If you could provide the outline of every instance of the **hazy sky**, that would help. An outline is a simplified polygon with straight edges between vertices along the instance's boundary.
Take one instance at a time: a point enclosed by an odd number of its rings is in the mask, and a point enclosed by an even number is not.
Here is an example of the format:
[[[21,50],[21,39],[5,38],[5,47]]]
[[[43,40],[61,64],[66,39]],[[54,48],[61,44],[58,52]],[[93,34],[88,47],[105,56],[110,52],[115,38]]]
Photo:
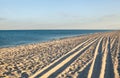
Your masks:
[[[0,27],[1,31],[3,29],[120,29],[120,0],[0,0]]]

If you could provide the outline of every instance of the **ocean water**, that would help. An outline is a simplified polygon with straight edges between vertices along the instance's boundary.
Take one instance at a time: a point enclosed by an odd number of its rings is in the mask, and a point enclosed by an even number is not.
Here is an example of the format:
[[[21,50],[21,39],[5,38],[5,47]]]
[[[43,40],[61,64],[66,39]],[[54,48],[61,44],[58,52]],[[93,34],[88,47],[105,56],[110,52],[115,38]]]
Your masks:
[[[82,34],[85,34],[99,32],[104,32],[109,30],[0,30],[0,47],[7,47],[19,45],[24,44],[35,43],[39,42],[43,42],[55,39],[63,38],[65,37],[78,36]]]

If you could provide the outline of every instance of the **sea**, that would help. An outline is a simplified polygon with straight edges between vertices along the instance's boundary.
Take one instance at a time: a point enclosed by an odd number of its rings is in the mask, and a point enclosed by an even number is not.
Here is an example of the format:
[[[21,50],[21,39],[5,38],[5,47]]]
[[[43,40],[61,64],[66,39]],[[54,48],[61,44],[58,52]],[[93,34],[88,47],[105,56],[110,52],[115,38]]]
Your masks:
[[[23,44],[29,44],[41,42],[44,42],[52,40],[59,39],[67,37],[79,36],[85,34],[89,34],[99,32],[103,32],[110,31],[112,30],[0,30],[0,48],[3,47],[8,47],[15,46]]]

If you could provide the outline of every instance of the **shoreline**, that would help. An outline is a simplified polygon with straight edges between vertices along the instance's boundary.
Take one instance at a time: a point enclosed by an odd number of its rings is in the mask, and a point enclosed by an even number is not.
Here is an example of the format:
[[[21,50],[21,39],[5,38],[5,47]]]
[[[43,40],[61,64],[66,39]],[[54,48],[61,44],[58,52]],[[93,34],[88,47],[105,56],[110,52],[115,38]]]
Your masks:
[[[97,44],[104,48],[102,49],[100,47],[100,50],[104,52],[104,49],[106,49],[107,49],[106,42],[109,36],[111,41],[114,41],[112,44],[117,44],[115,41],[115,39],[116,41],[118,37],[116,37],[120,32],[115,31],[113,32],[109,32],[91,33],[86,35],[86,34],[79,36],[72,37],[62,38],[55,40],[48,41],[46,42],[23,45],[16,46],[14,47],[0,48],[0,77],[7,77],[11,78],[22,77],[24,76],[22,75],[26,73],[29,77],[36,76],[39,77],[40,72],[42,71],[47,73],[44,69],[48,70],[53,68],[54,71],[61,72],[61,67],[63,71],[64,68],[66,70],[61,73],[60,73],[55,76],[60,76],[58,77],[63,78],[62,75],[66,76],[65,77],[69,74],[65,74],[73,71],[78,71],[82,69],[83,71],[84,69],[88,72],[89,71],[85,69],[87,62],[90,62],[91,63],[94,56],[94,50],[98,51],[98,47],[97,49],[96,46]],[[76,76],[80,73],[77,73],[77,72],[72,76],[72,72],[71,75],[70,73],[71,77]],[[102,42],[98,44],[98,41],[102,38],[103,38]],[[50,72],[49,75],[50,76],[56,72]],[[114,57],[112,57],[114,60],[115,54],[114,56],[114,52],[111,52]],[[56,66],[61,66],[57,69],[56,70]],[[93,63],[93,64],[98,65],[100,64]],[[111,45],[111,47],[115,47],[112,45]],[[74,65],[78,65],[76,66],[74,68]],[[65,65],[67,65],[67,69],[66,67]],[[35,74],[37,75],[34,76],[34,73]],[[86,74],[83,76],[87,76]],[[118,45],[114,46],[116,47]],[[116,51],[116,50],[117,49],[113,50]],[[66,59],[69,58],[69,60]],[[79,66],[80,65],[80,67],[76,67]],[[107,59],[106,56],[105,58]],[[116,65],[118,62],[117,60],[117,62]],[[53,66],[55,67],[50,67]],[[75,69],[78,68],[77,70]],[[95,72],[94,69],[93,71]],[[81,72],[83,73],[82,70]],[[107,72],[109,71],[104,71]],[[97,56],[96,58],[98,58]],[[65,63],[64,61],[65,59]],[[79,64],[77,64],[78,62]],[[85,64],[85,68],[84,66]],[[106,51],[108,50],[105,50]],[[101,53],[100,54],[101,56]],[[76,61],[73,61],[74,60]],[[44,74],[43,75],[44,77]]]
[[[0,46],[0,49],[3,48],[15,47],[24,46],[35,44],[45,43],[50,42],[56,40],[66,39],[69,38],[80,37],[81,36],[94,34],[101,33],[105,33],[103,32],[94,32],[96,33],[91,33],[79,34],[80,35],[76,34],[78,35],[73,35],[61,37],[54,37],[53,39],[45,40],[46,41],[42,40],[44,41],[39,41],[26,43],[16,44],[3,46]],[[105,31],[108,32],[112,32],[110,31]]]
[[[16,69],[14,69],[14,66],[17,67],[17,71],[18,71],[18,68],[21,72],[20,74],[18,73],[13,72],[14,73],[20,77],[21,73],[25,71],[30,75],[31,75],[37,71],[38,69],[42,69],[43,68],[47,65],[48,65],[52,62],[56,60],[58,58],[65,54],[69,51],[74,47],[86,40],[90,37],[95,36],[97,35],[95,34],[90,34],[88,35],[84,35],[77,37],[72,37],[60,39],[46,42],[42,43],[38,43],[26,45],[21,45],[13,47],[4,48],[0,48],[0,59],[3,59],[1,60],[0,61],[2,64],[0,68],[0,70],[2,70],[1,74],[7,73],[5,68],[4,70],[4,67],[10,68],[8,67],[12,68],[12,69],[11,73],[16,70]],[[32,65],[31,63],[32,59],[34,59],[34,63]],[[9,68],[7,71],[9,72]],[[30,66],[30,70],[29,68]],[[39,67],[36,67],[37,66]]]

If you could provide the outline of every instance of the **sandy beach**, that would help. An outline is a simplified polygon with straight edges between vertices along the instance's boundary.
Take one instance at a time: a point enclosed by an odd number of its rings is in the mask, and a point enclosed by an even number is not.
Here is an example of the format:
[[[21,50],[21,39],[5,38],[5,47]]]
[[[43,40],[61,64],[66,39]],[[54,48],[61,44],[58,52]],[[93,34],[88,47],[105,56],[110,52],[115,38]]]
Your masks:
[[[21,45],[12,47],[0,48],[0,78],[120,78],[120,31],[114,31],[110,32],[103,32],[99,33],[89,34],[73,37],[66,38],[50,41],[41,43],[37,43],[25,45]]]

